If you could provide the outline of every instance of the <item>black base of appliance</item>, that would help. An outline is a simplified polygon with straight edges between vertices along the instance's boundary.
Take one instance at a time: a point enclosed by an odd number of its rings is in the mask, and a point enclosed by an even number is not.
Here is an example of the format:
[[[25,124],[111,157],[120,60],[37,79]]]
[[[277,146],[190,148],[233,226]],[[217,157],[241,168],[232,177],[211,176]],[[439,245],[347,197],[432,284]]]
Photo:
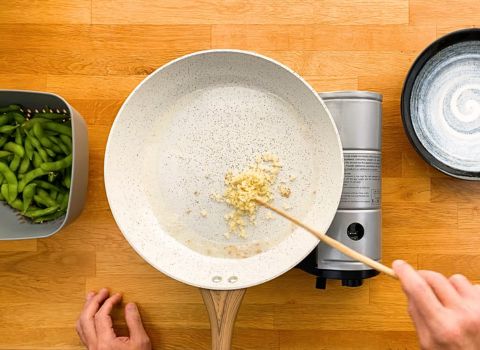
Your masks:
[[[358,287],[362,285],[364,279],[373,277],[379,274],[379,272],[371,269],[367,270],[353,270],[349,271],[345,270],[335,270],[317,269],[317,263],[316,249],[314,249],[303,261],[295,267],[298,268],[317,277],[316,282],[316,289],[325,289],[326,285],[327,279],[334,279],[342,281],[342,286],[351,287]]]

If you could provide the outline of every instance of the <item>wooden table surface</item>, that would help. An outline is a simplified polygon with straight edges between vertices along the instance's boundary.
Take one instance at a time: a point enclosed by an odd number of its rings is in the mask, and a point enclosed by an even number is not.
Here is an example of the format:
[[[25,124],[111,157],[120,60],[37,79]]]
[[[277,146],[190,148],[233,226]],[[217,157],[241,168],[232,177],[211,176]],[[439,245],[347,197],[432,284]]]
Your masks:
[[[73,328],[86,291],[104,286],[123,292],[125,301],[138,301],[155,349],[209,349],[209,321],[198,290],[168,278],[142,261],[123,238],[110,213],[105,194],[102,174],[105,145],[110,127],[121,104],[132,89],[153,70],[172,59],[194,51],[215,48],[234,48],[252,50],[272,57],[292,67],[320,91],[350,89],[373,90],[384,94],[383,149],[383,258],[388,265],[396,258],[406,259],[417,267],[438,270],[448,275],[459,271],[478,282],[480,269],[480,184],[446,177],[425,164],[409,144],[401,125],[399,102],[403,79],[416,55],[436,38],[455,29],[480,25],[480,1],[387,0],[228,0],[159,0],[48,0],[35,2],[24,0],[2,0],[0,7],[0,87],[52,91],[65,97],[88,121],[90,141],[90,169],[88,202],[82,215],[75,223],[51,238],[0,243],[0,349],[83,349]],[[299,270],[293,270],[273,281],[248,290],[236,323],[233,349],[417,349],[415,334],[406,310],[406,302],[396,282],[383,275],[369,280],[360,288],[345,288],[332,281],[324,292],[314,288],[314,278]],[[119,310],[115,315],[122,332],[125,328]]]

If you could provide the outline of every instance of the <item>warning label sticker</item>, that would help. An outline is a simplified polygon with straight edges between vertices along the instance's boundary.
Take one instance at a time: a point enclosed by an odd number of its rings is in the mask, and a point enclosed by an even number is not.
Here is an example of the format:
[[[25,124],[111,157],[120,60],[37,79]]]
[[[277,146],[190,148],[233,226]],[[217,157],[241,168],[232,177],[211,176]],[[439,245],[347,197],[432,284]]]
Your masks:
[[[344,151],[345,175],[342,195],[339,207],[339,209],[376,209],[380,207],[381,197],[381,153],[372,151],[368,152],[356,151]]]

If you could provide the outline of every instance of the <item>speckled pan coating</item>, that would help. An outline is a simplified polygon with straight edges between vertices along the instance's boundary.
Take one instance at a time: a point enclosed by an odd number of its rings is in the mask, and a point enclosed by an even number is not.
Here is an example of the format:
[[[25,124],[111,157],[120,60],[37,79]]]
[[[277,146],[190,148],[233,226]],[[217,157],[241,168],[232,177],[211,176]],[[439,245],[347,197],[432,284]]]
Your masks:
[[[468,172],[480,172],[480,41],[464,41],[450,46],[440,51],[427,62],[418,75],[414,84],[411,96],[411,117],[413,126],[419,140],[428,152],[443,163],[452,168]]]
[[[292,213],[321,230],[326,231],[336,211],[341,193],[343,180],[343,161],[341,144],[333,121],[322,101],[308,84],[288,68],[264,56],[237,50],[211,50],[184,56],[162,67],[142,82],[130,95],[119,112],[110,133],[105,159],[105,181],[108,199],[116,221],[127,240],[142,257],[157,269],[182,282],[209,289],[233,289],[249,287],[269,280],[289,270],[306,256],[318,242],[315,238],[280,218],[270,221],[265,219],[266,211],[260,209],[257,227],[248,227],[249,239],[234,237],[227,239],[224,235],[227,229],[223,216],[229,210],[224,204],[211,201],[209,194],[223,192],[223,175],[230,167],[239,171],[263,152],[270,152],[279,156],[284,166],[280,180],[287,181],[290,174],[298,178],[291,183],[292,195],[288,201],[278,200],[276,205],[293,205]],[[201,210],[206,210],[208,216],[202,217]]]

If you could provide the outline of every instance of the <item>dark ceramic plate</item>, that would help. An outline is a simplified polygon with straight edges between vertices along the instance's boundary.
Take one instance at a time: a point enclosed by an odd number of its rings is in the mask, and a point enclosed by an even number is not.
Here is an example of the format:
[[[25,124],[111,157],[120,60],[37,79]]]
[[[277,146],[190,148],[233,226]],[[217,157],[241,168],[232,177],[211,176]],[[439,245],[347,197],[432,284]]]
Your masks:
[[[480,29],[466,29],[451,33],[439,39],[426,48],[415,61],[406,78],[402,92],[401,109],[404,128],[412,144],[420,155],[429,163],[439,170],[449,175],[460,178],[474,180],[480,179]]]

